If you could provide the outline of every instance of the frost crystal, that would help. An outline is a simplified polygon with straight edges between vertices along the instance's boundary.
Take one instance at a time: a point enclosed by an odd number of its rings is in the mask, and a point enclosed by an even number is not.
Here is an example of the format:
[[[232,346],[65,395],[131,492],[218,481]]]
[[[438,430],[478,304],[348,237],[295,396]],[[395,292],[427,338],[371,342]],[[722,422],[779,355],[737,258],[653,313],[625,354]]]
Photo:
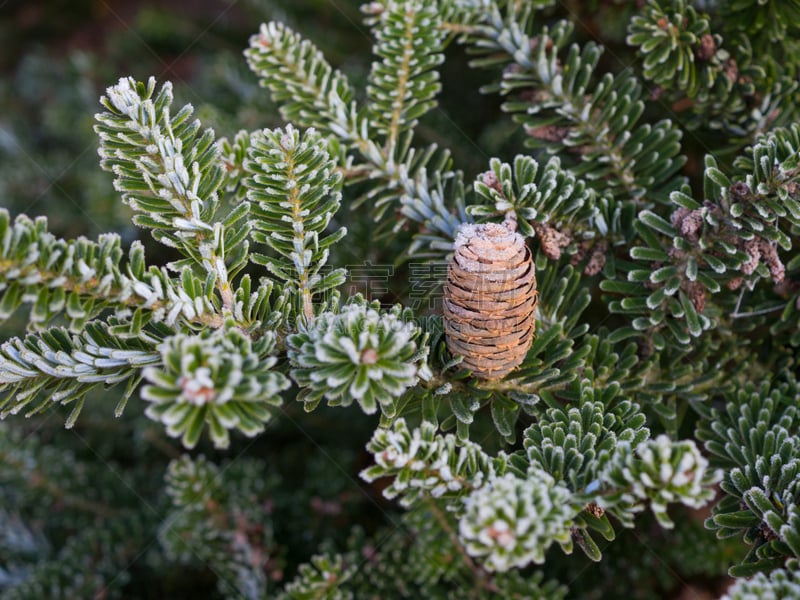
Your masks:
[[[257,348],[240,330],[223,330],[203,335],[177,334],[164,341],[160,348],[162,366],[145,368],[143,375],[148,384],[142,389],[142,398],[151,403],[146,410],[146,416],[167,425],[167,432],[174,437],[183,436],[184,445],[191,447],[196,443],[204,422],[210,426],[212,439],[219,448],[228,445],[228,429],[236,428],[248,435],[253,435],[263,430],[263,423],[270,418],[270,412],[265,409],[265,405],[279,405],[281,401],[278,393],[290,384],[282,374],[269,370],[276,360],[266,355],[273,349],[274,339],[269,335],[259,341]]]
[[[294,367],[292,375],[302,385],[310,387],[305,398],[307,405],[313,407],[324,397],[333,405],[349,405],[355,399],[366,413],[373,414],[380,405],[384,412],[392,411],[394,400],[415,383],[423,367],[414,358],[417,352],[416,338],[422,333],[416,323],[402,321],[399,308],[383,313],[372,307],[361,304],[351,304],[343,308],[340,313],[323,313],[305,331],[289,337],[289,355]]]
[[[490,480],[487,484],[473,492],[465,499],[466,511],[459,521],[459,535],[470,555],[483,559],[483,565],[494,571],[505,571],[515,567],[521,568],[532,562],[539,564],[543,563],[545,551],[554,541],[569,542],[572,520],[577,510],[570,506],[571,492],[542,470],[533,467],[525,480],[510,474]]]

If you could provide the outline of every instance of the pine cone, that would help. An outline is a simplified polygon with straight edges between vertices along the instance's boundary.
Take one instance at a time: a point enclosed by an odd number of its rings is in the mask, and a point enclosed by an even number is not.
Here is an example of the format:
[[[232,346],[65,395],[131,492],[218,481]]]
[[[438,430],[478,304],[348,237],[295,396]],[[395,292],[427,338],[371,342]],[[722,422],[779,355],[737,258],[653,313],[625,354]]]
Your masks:
[[[533,339],[538,296],[534,269],[530,251],[522,236],[501,225],[491,223],[487,224],[462,226],[456,239],[454,256],[450,263],[444,294],[444,321],[447,346],[453,355],[463,355],[463,364],[478,378],[489,380],[502,378],[522,362]]]

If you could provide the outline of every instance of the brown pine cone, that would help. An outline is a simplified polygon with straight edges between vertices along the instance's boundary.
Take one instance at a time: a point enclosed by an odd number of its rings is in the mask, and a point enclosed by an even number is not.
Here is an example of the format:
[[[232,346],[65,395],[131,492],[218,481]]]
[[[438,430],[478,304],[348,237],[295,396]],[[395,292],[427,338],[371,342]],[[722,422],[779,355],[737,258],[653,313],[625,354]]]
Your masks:
[[[447,345],[451,354],[464,356],[462,365],[471,370],[476,377],[487,380],[501,379],[522,362],[534,336],[538,295],[531,253],[522,236],[499,224],[490,223],[477,225],[470,224],[462,226],[456,239],[454,255],[449,265],[444,294],[444,323]]]

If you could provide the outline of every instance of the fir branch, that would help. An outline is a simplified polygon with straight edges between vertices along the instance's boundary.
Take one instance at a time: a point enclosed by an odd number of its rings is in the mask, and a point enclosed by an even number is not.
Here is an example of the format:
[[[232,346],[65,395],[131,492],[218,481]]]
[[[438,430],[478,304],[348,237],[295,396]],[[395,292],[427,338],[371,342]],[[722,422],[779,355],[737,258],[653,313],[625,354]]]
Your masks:
[[[230,305],[230,277],[243,266],[246,259],[246,242],[247,224],[242,222],[246,214],[247,205],[241,204],[220,221],[218,214],[220,188],[224,182],[224,174],[218,146],[213,143],[214,133],[209,129],[199,136],[200,122],[189,120],[193,109],[189,104],[172,117],[170,110],[173,98],[171,83],[165,83],[154,99],[155,79],[151,77],[147,85],[124,77],[117,85],[109,88],[101,101],[108,111],[95,116],[98,122],[95,128],[100,140],[101,167],[115,174],[115,189],[122,193],[123,201],[135,211],[133,223],[150,229],[155,239],[178,250],[193,263],[214,276],[224,304]],[[231,256],[226,256],[226,247],[231,251]]]
[[[729,373],[740,368],[740,360],[748,361],[744,357],[733,354],[733,341],[726,338],[723,342],[715,335],[706,335],[688,347],[671,343],[661,350],[656,350],[645,341],[638,340],[629,345],[645,355],[631,371],[631,378],[624,372],[619,374],[619,381],[626,390],[625,394],[634,394],[645,413],[664,428],[667,433],[677,439],[682,418],[686,416],[689,405],[707,400],[718,392],[731,386]]]
[[[450,253],[459,228],[462,224],[471,222],[473,218],[466,212],[464,187],[461,173],[449,170],[446,153],[434,164],[428,164],[429,157],[424,156],[418,160],[412,151],[409,156],[410,168],[400,167],[400,182],[403,187],[403,192],[400,196],[400,214],[421,225],[421,232],[415,236],[407,251],[407,255],[422,258],[441,258]],[[398,231],[403,222],[398,222],[393,230]]]
[[[311,43],[282,23],[270,22],[261,26],[258,34],[252,36],[245,56],[251,69],[260,77],[260,85],[269,89],[285,120],[303,128],[314,128],[327,134],[333,133],[348,142],[365,143],[367,121],[358,117],[353,100],[354,93],[345,75],[330,66],[320,51]],[[379,153],[376,147],[370,151]]]
[[[729,573],[754,578],[730,588],[729,596],[794,594],[800,553],[800,452],[797,365],[800,257],[793,256],[800,223],[800,126],[777,127],[796,115],[798,45],[795,24],[769,21],[795,13],[795,1],[755,12],[755,0],[720,0],[702,4],[730,22],[715,22],[683,0],[651,0],[636,7],[604,2],[594,33],[625,32],[604,17],[629,16],[628,41],[640,49],[646,77],[695,115],[682,129],[712,128],[751,144],[731,164],[709,157],[690,185],[682,185],[678,124],[646,118],[642,85],[628,72],[601,75],[601,46],[569,44],[570,24],[549,19],[564,12],[551,0],[380,0],[363,7],[377,42],[364,102],[315,47],[282,25],[264,25],[246,53],[251,66],[294,125],[238,135],[218,143],[192,119],[190,106],[171,114],[171,87],[125,79],[109,90],[98,118],[102,161],[139,223],[183,257],[163,268],[147,267],[139,242],[126,254],[116,236],[65,241],[49,235],[44,221],[0,214],[0,318],[30,303],[29,335],[0,344],[0,414],[71,404],[70,427],[92,388],[126,383],[117,413],[143,380],[144,414],[188,447],[197,446],[207,425],[215,447],[226,448],[235,429],[251,437],[263,432],[285,398],[297,397],[309,411],[324,401],[382,415],[367,447],[375,462],[360,474],[374,490],[410,509],[396,531],[367,538],[354,527],[345,553],[311,545],[315,532],[340,530],[365,513],[322,459],[295,473],[305,482],[298,494],[271,482],[267,462],[304,455],[263,446],[270,461],[238,459],[222,466],[187,456],[171,462],[165,483],[169,509],[159,533],[166,559],[215,572],[220,593],[228,596],[445,598],[467,594],[474,598],[562,598],[568,592],[529,567],[547,560],[547,575],[571,580],[575,596],[593,586],[550,550],[556,542],[567,555],[578,545],[593,562],[601,559],[599,539],[615,539],[615,519],[628,528],[647,509],[654,515],[644,525],[694,519],[676,535],[670,560],[682,574],[719,574],[740,548],[749,551]],[[504,219],[532,239],[540,296],[536,337],[520,368],[502,381],[478,382],[446,350],[439,316],[414,321],[411,311],[338,299],[341,271],[326,272],[329,249],[344,233],[330,231],[342,184],[356,184],[374,219],[386,218],[377,233],[412,220],[424,226],[408,253],[433,257],[448,253],[457,228],[472,218]],[[54,442],[35,456],[28,441],[0,426],[0,498],[15,508],[0,544],[15,534],[45,532],[23,560],[0,558],[0,586],[8,597],[83,596],[132,592],[117,575],[156,527],[138,515],[113,531],[103,519],[141,504],[138,485],[119,495],[106,468],[88,468]],[[493,86],[542,155],[492,159],[472,187],[479,201],[467,211],[463,179],[446,152],[413,146],[417,121],[435,105],[444,45],[455,37],[467,45],[477,65],[503,69]],[[629,547],[610,548],[609,557],[652,594],[666,578],[639,570]],[[167,561],[137,561],[151,588],[174,584]],[[719,537],[741,538],[721,546],[699,538],[697,510],[720,495],[705,525]],[[134,448],[101,435],[103,446],[131,461]],[[682,434],[694,423],[707,455]],[[296,578],[281,591],[271,586],[296,568]],[[270,278],[254,279],[251,261],[266,266]],[[293,440],[276,422],[272,441]],[[137,485],[153,478],[133,464]],[[597,301],[597,287],[607,295],[608,312]],[[712,147],[723,137],[701,136]]]
[[[24,215],[19,215],[11,225],[8,211],[0,208],[0,290],[4,290],[0,306],[0,318],[7,319],[24,301],[31,304],[30,323],[35,327],[44,327],[61,313],[70,319],[70,329],[80,331],[86,323],[106,309],[112,308],[121,311],[140,307],[146,309],[150,318],[173,325],[179,318],[218,328],[222,322],[201,281],[190,272],[184,270],[180,281],[175,281],[165,268],[146,267],[143,246],[135,241],[129,250],[127,264],[122,262],[123,253],[119,237],[114,234],[103,234],[96,243],[84,238],[67,241],[59,239],[47,231],[47,221],[43,217],[32,221]]]
[[[726,33],[726,46],[723,48],[723,35],[711,32],[709,15],[700,13],[686,0],[650,0],[629,23],[627,42],[638,47],[643,60],[643,76],[657,84],[652,93],[653,98],[670,103],[673,111],[687,113],[684,124],[687,129],[707,128],[724,132],[737,144],[749,142],[772,127],[791,124],[798,114],[795,108],[798,86],[793,74],[796,69],[792,57],[799,49],[791,38],[766,50],[763,36],[745,36],[738,30],[754,26],[752,20],[743,27],[730,15],[718,24]],[[705,6],[725,13],[731,10],[730,6]],[[744,9],[741,3],[733,12]]]
[[[342,269],[323,274],[330,246],[346,235],[346,228],[341,228],[327,235],[322,235],[339,206],[341,177],[334,169],[334,162],[320,145],[321,139],[313,129],[302,134],[290,125],[286,129],[266,130],[254,135],[244,167],[248,175],[244,182],[251,207],[254,240],[266,244],[278,254],[278,258],[254,253],[251,258],[254,262],[265,265],[272,274],[280,279],[297,293],[300,304],[295,310],[308,321],[314,318],[312,302],[313,296],[335,288],[345,281]]]
[[[595,500],[598,505],[613,514],[627,527],[633,527],[633,516],[648,504],[659,524],[665,528],[673,528],[674,524],[667,514],[667,504],[677,502],[696,509],[705,505],[715,496],[712,486],[722,478],[722,472],[709,469],[708,460],[701,454],[692,440],[673,442],[664,434],[635,446],[627,441],[621,441],[600,474],[601,492]]]
[[[762,43],[772,45],[787,38],[790,31],[797,28],[800,21],[800,2],[796,0],[787,0],[783,2],[770,2],[765,5],[757,0],[740,0],[735,2],[729,1],[721,2],[720,11],[730,28],[746,31]]]
[[[465,213],[461,173],[450,170],[450,158],[447,152],[436,152],[435,146],[419,151],[411,147],[412,132],[399,127],[396,141],[382,148],[376,142],[377,134],[368,118],[357,109],[351,88],[342,74],[332,68],[314,45],[280,23],[270,23],[262,26],[258,35],[252,37],[246,55],[251,69],[259,76],[261,85],[269,89],[274,99],[280,103],[283,117],[298,126],[318,129],[323,135],[341,140],[347,150],[357,149],[357,157],[349,156],[340,167],[354,178],[344,182],[348,184],[368,179],[375,183],[361,201],[371,201],[374,217],[379,219],[391,203],[399,201],[403,215],[421,224],[430,234],[431,240],[422,240],[414,246],[415,250],[430,241],[449,250],[460,222],[469,220]],[[411,3],[424,11],[423,6]],[[430,35],[437,36],[432,29]]]
[[[532,36],[526,29],[533,19],[534,8],[527,4],[509,3],[505,16],[494,2],[481,22],[473,27],[464,42],[483,57],[472,60],[473,66],[505,66],[500,82],[484,88],[505,95],[517,94],[504,104],[504,110],[518,114],[528,136],[530,145],[558,153],[566,159],[571,152],[579,156],[572,172],[585,178],[588,184],[599,191],[607,190],[616,198],[630,200],[641,206],[652,200],[663,201],[682,179],[675,175],[686,159],[678,155],[680,132],[670,121],[635,126],[644,109],[641,86],[633,75],[624,72],[616,76],[607,74],[593,84],[591,80],[603,49],[591,42],[581,47],[573,43],[563,60],[559,57],[571,31],[569,23],[561,22]]]
[[[372,63],[367,90],[368,108],[372,117],[370,123],[376,132],[386,136],[385,146],[387,153],[391,155],[399,140],[400,133],[415,127],[419,118],[435,106],[434,98],[440,90],[436,67],[445,60],[442,53],[443,37],[440,29],[437,5],[413,0],[400,1],[392,0],[383,6],[378,17],[373,20],[376,43],[374,52],[381,60]]]
[[[293,324],[289,321],[291,296],[290,292],[269,279],[263,278],[253,291],[250,276],[244,274],[234,292],[233,303],[233,318],[239,328],[256,341],[266,331],[276,335],[276,346],[281,347]]]
[[[724,174],[711,156],[707,156],[704,180],[703,203],[695,200],[686,186],[670,195],[674,209],[668,220],[647,209],[640,213],[636,229],[645,244],[630,248],[631,257],[640,262],[629,267],[626,283],[608,280],[600,283],[603,291],[627,294],[626,299],[610,301],[610,311],[636,316],[631,323],[636,331],[652,331],[655,348],[664,348],[667,337],[686,345],[705,331],[718,325],[718,319],[710,318],[711,297],[721,291],[723,283],[729,289],[735,289],[745,283],[751,288],[763,278],[780,285],[785,277],[785,267],[777,251],[792,249],[792,240],[788,232],[800,223],[800,170],[797,157],[800,146],[800,128],[796,125],[787,129],[777,129],[743,152],[735,162],[736,172],[732,178]]]
[[[795,515],[800,499],[800,488],[797,484],[800,471],[800,446],[797,435],[800,424],[800,412],[796,404],[798,385],[793,379],[773,386],[766,381],[759,386],[749,383],[724,396],[724,409],[698,406],[702,416],[696,434],[711,454],[713,464],[724,467],[725,474],[721,487],[725,494],[716,505],[706,525],[717,532],[718,537],[742,536],[752,550],[737,569],[742,573],[769,568],[772,562],[791,556],[798,558],[799,522]]]
[[[246,189],[242,184],[245,173],[244,165],[248,151],[252,143],[251,138],[251,133],[245,130],[239,130],[232,140],[225,138],[219,139],[220,158],[225,174],[224,189],[232,195],[236,202],[244,200]]]
[[[438,507],[436,502],[430,498],[426,498],[424,504],[434,517],[438,525],[446,534],[452,545],[458,552],[463,562],[471,572],[475,586],[479,590],[484,590],[487,592],[495,594],[500,593],[499,589],[490,578],[490,574],[481,566],[475,563],[473,559],[467,551],[458,536],[457,532],[448,520],[447,515]]]
[[[517,154],[513,166],[496,159],[490,160],[490,170],[484,173],[473,185],[480,200],[487,202],[489,206],[471,205],[467,211],[474,216],[498,214],[508,217],[512,213],[521,234],[527,237],[536,237],[544,254],[555,261],[560,257],[562,248],[570,244],[581,232],[582,220],[591,221],[593,210],[587,206],[592,198],[590,194],[586,192],[584,182],[576,179],[572,173],[561,168],[560,160],[554,156],[541,166],[534,158]],[[565,238],[553,239],[556,231]]]
[[[227,597],[237,597],[255,600],[266,597],[268,584],[265,568],[272,547],[270,517],[262,508],[265,490],[263,484],[264,464],[260,461],[243,459],[218,466],[201,455],[195,459],[186,455],[170,462],[165,475],[165,488],[170,501],[169,511],[164,518],[158,536],[169,559],[182,563],[198,563],[210,566],[217,576],[217,589]]]
[[[466,493],[481,486],[485,480],[492,478],[502,466],[502,461],[493,461],[477,444],[470,442],[460,444],[454,435],[436,435],[436,426],[426,422],[411,431],[403,418],[394,421],[391,429],[378,428],[366,448],[375,458],[375,465],[360,472],[361,478],[369,482],[384,476],[394,477],[392,483],[384,489],[383,494],[390,499],[400,496],[400,505],[409,507],[428,497],[449,499],[451,507],[458,508],[454,501],[462,497]]]
[[[208,425],[211,437],[216,447],[224,448],[229,446],[229,430],[236,429],[250,437],[262,432],[265,424],[273,416],[270,409],[283,403],[279,393],[289,387],[289,380],[281,373],[270,370],[277,360],[272,354],[275,348],[275,336],[269,331],[254,342],[231,322],[226,327],[198,335],[177,334],[167,338],[159,346],[160,361],[158,365],[146,368],[142,374],[147,383],[142,390],[142,398],[151,403],[145,412],[148,417],[167,426],[167,433],[174,438],[180,436],[185,447],[191,448],[196,445],[204,426]]]
[[[59,481],[60,471],[55,464],[47,464],[54,459],[52,453],[53,449],[40,447],[35,440],[24,439],[16,431],[10,431],[8,425],[2,424],[0,428],[0,462],[3,466],[0,476],[7,485],[16,478],[23,481],[30,495],[36,497],[42,505],[42,494],[69,509],[75,509],[93,516],[98,515],[104,518],[119,518],[123,512],[105,502],[87,497],[83,490],[70,489],[66,482]],[[66,462],[75,461],[74,456],[69,455]],[[4,494],[3,499],[7,501],[11,499]],[[71,464],[72,470],[75,471],[75,465]],[[12,486],[8,485],[9,492]],[[55,473],[52,467],[56,467]]]
[[[283,600],[351,600],[354,596],[349,590],[347,584],[356,569],[356,565],[347,565],[340,554],[334,555],[318,554],[311,557],[309,562],[299,565],[298,573],[294,580],[286,584],[284,593],[279,597]]]
[[[77,598],[122,595],[124,588],[130,577],[128,570],[137,557],[146,539],[142,519],[129,518],[104,519],[98,524],[84,528],[71,536],[54,556],[44,558],[36,563],[21,583],[3,591],[3,598],[11,600],[27,600],[46,597]]]
[[[117,409],[118,416],[139,380],[141,370],[158,362],[159,358],[152,345],[139,339],[126,339],[113,335],[108,325],[93,322],[86,325],[83,333],[70,336],[67,331],[57,328],[26,336],[24,340],[15,337],[0,345],[0,392],[5,396],[0,403],[0,416],[4,417],[17,413],[39,400],[28,412],[28,416],[47,409],[55,404],[73,404],[73,409],[66,421],[66,428],[72,427],[81,411],[87,393],[101,383],[108,386],[127,381],[128,385]]]
[[[539,564],[544,563],[544,553],[553,542],[568,544],[571,536],[570,528],[577,509],[570,502],[571,495],[568,489],[543,471],[531,468],[523,480],[512,474],[492,478],[465,498],[465,510],[459,521],[459,536],[470,554],[480,559],[488,570],[503,572],[515,567],[520,568],[532,562]]]
[[[384,419],[391,420],[397,416],[397,399],[420,379],[427,379],[430,375],[425,361],[427,350],[425,337],[415,323],[404,319],[410,316],[409,312],[402,313],[399,305],[381,314],[376,306],[355,302],[342,308],[340,312],[324,312],[308,325],[302,325],[297,333],[289,336],[287,353],[292,367],[292,376],[301,387],[297,399],[304,402],[306,411],[312,411],[324,397],[331,406],[349,406],[355,399],[366,414],[374,414],[379,406]]]
[[[600,561],[603,555],[593,537],[593,532],[598,533],[608,542],[615,538],[614,529],[604,509],[599,507],[593,492],[599,485],[602,466],[612,457],[621,443],[639,444],[648,440],[650,433],[644,426],[646,419],[638,405],[621,396],[619,383],[613,382],[606,386],[590,379],[571,384],[569,389],[556,394],[543,391],[542,398],[549,407],[546,411],[539,410],[537,422],[525,429],[523,442],[524,450],[512,454],[509,460],[509,470],[524,478],[531,469],[541,470],[568,486],[573,495],[571,503],[584,505],[583,510],[576,513],[571,529],[571,539],[561,543],[563,551],[570,553],[574,542],[593,561]],[[591,370],[587,369],[586,375],[592,376]]]
[[[51,597],[68,598],[93,597],[101,592],[113,597],[121,594],[130,580],[129,566],[152,535],[152,513],[142,509],[140,494],[127,487],[118,488],[119,472],[81,456],[82,452],[61,444],[56,444],[44,434],[41,423],[36,425],[39,435],[32,435],[22,427],[0,422],[0,497],[2,529],[0,536],[0,596],[22,600]],[[19,539],[23,526],[35,537]],[[5,517],[9,514],[19,517],[9,521]]]
[[[721,71],[721,59],[728,53],[720,52],[721,36],[711,34],[708,16],[699,14],[696,9],[684,0],[668,0],[664,2],[649,0],[643,10],[644,14],[635,16],[631,19],[626,40],[628,44],[638,47],[643,59],[643,71],[644,77],[665,88],[683,91],[690,98],[707,93],[714,85]]]
[[[798,564],[788,564],[786,569],[776,569],[768,575],[761,573],[755,573],[751,579],[738,579],[719,600],[748,600],[752,598],[791,598],[800,596],[800,581],[798,581]]]
[[[536,425],[525,430],[523,444],[527,461],[546,471],[558,481],[566,481],[573,490],[583,492],[596,479],[603,456],[612,453],[620,442],[627,442],[635,445],[643,442],[650,437],[649,429],[643,426],[646,418],[636,404],[618,397],[618,387],[612,385],[601,391],[588,380],[583,380],[580,385],[580,398],[578,404],[569,408],[552,407],[542,414]]]
[[[516,600],[524,600],[528,598],[538,598],[542,600],[563,600],[567,597],[568,591],[566,586],[562,585],[555,579],[550,579],[543,583],[544,575],[542,571],[535,572],[531,575],[523,575],[517,571],[508,572],[495,574],[494,581],[501,597]],[[494,596],[487,595],[481,596],[481,600],[491,600]]]

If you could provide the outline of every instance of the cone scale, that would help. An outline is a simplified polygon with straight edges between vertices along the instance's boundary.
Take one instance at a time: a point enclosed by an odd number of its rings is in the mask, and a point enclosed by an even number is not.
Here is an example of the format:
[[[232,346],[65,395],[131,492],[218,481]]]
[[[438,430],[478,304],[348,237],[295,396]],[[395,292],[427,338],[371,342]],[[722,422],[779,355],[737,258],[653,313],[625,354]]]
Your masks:
[[[475,377],[486,380],[495,380],[504,377],[522,362],[533,339],[538,295],[532,257],[523,237],[502,224],[465,224],[459,231],[448,270],[444,293],[444,321],[447,346],[451,354],[463,356],[462,366],[471,370]]]

